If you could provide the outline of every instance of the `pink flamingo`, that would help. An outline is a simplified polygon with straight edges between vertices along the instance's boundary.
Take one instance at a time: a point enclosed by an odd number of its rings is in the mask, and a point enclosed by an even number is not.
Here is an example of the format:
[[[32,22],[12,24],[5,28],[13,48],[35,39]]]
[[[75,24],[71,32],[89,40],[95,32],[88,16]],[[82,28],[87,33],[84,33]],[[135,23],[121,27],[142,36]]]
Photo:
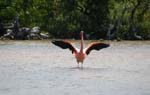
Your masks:
[[[109,47],[109,44],[102,43],[98,42],[94,42],[90,44],[87,48],[83,49],[84,38],[83,34],[84,36],[84,32],[82,31],[80,32],[81,40],[81,46],[79,51],[79,49],[74,47],[69,41],[63,40],[53,40],[52,43],[62,48],[63,49],[69,49],[73,52],[71,53],[74,54],[78,64],[78,68],[79,67],[79,63],[81,63],[81,67],[83,68],[83,62],[85,58],[91,51],[92,50],[98,50]]]

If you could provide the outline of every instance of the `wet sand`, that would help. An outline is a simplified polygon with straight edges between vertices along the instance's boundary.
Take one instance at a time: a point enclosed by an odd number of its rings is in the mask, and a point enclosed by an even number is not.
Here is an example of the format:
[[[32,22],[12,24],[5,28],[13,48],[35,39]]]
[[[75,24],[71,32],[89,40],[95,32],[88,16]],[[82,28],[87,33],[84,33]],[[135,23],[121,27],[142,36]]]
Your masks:
[[[100,51],[92,51],[85,61],[83,66],[85,67],[82,69],[75,68],[77,67],[76,61],[73,56],[69,50],[63,50],[51,44],[47,39],[46,41],[0,41],[0,95],[150,95],[150,41],[133,41],[111,42],[106,42],[111,44],[111,47],[104,49]],[[79,47],[79,41],[73,41],[78,47]],[[86,47],[89,42],[91,41],[86,41]]]

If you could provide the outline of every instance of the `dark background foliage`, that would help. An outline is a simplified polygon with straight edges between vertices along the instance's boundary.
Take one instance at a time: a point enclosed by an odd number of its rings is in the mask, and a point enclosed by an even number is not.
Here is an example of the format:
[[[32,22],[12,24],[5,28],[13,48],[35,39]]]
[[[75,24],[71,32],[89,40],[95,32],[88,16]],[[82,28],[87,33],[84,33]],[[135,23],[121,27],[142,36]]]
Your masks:
[[[0,36],[1,36],[5,33],[6,29],[11,28],[16,17],[19,17],[19,21],[20,27],[27,27],[31,28],[35,26],[39,26],[44,33],[49,33],[52,37],[59,38],[78,38],[77,36],[81,30],[85,31],[87,39],[128,39],[130,40],[139,38],[140,39],[150,39],[150,0],[0,0]]]

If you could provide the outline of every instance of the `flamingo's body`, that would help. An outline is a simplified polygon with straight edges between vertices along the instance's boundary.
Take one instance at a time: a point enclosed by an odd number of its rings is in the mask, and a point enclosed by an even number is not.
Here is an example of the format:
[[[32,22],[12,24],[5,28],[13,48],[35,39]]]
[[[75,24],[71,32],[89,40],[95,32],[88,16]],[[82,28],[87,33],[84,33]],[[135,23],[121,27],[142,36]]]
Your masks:
[[[109,47],[109,44],[102,43],[98,42],[94,42],[90,44],[87,48],[83,49],[83,40],[84,42],[83,33],[84,33],[82,30],[80,34],[81,38],[81,45],[80,50],[79,50],[73,46],[70,42],[63,40],[64,41],[58,40],[53,40],[52,43],[62,48],[63,49],[70,49],[75,56],[76,60],[77,60],[78,66],[79,68],[79,63],[82,63],[82,65],[85,58],[91,51],[92,50],[100,50],[100,49]]]

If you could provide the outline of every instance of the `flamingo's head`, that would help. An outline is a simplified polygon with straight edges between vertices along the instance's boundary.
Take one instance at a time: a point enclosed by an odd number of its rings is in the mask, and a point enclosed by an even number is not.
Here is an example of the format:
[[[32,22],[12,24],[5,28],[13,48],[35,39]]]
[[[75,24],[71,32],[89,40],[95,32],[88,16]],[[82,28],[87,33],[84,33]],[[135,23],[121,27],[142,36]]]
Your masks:
[[[84,35],[84,31],[81,31],[80,34],[80,36],[83,36]]]

